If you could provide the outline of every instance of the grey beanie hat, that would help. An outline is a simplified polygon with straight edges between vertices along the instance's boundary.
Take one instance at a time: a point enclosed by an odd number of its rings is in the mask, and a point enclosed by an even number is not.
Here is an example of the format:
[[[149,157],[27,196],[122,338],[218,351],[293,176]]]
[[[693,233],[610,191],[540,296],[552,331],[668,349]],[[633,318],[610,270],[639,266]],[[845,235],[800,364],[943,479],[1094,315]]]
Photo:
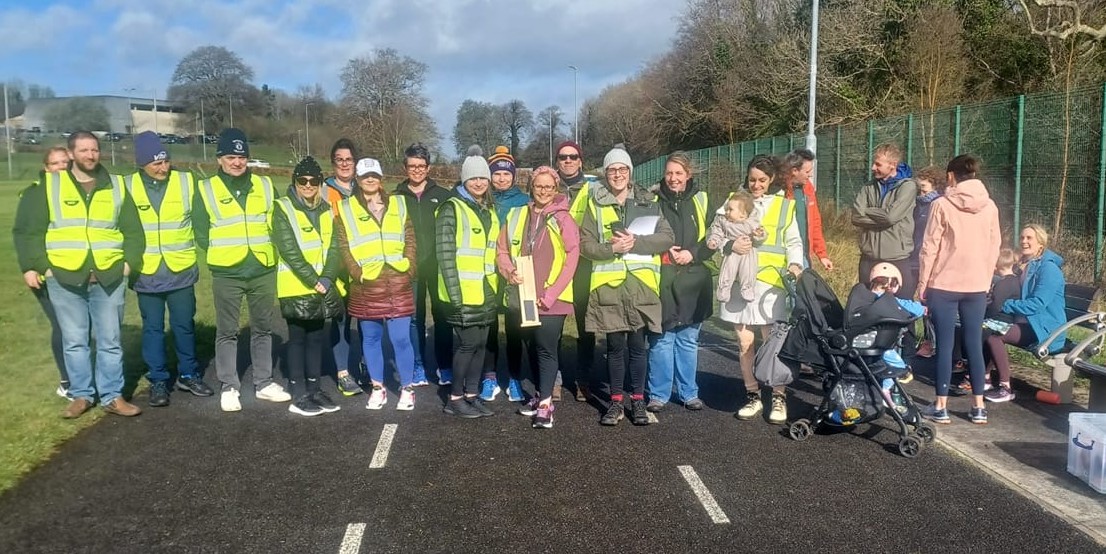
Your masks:
[[[473,145],[467,150],[467,155],[462,164],[460,181],[464,183],[473,178],[483,178],[490,181],[491,175],[488,163],[486,159],[482,157],[482,150],[478,145]]]
[[[633,164],[630,156],[624,148],[624,144],[620,143],[614,146],[604,157],[603,166],[605,172],[612,164],[623,164],[629,167],[632,173],[633,168]]]

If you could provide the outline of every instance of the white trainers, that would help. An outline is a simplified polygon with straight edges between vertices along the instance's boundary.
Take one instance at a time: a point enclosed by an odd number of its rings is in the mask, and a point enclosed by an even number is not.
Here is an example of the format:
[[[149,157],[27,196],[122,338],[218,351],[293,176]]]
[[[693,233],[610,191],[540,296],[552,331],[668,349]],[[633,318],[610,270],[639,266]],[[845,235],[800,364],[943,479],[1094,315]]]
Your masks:
[[[387,391],[382,387],[376,387],[374,386],[366,407],[366,409],[373,410],[380,410],[387,404]]]
[[[784,424],[787,420],[786,400],[784,394],[773,394],[772,396],[771,407],[768,418],[769,423],[776,424]]]
[[[735,414],[735,418],[742,420],[751,420],[763,411],[763,405],[759,391],[755,392],[747,392],[747,397],[746,402]]]
[[[241,411],[241,406],[239,398],[239,391],[232,389],[228,389],[223,391],[222,392],[220,398],[220,406],[223,412],[234,412]]]
[[[415,397],[414,390],[410,386],[401,390],[401,396],[396,406],[396,410],[403,411],[409,411],[414,409]]]
[[[255,396],[256,398],[272,402],[287,402],[291,400],[290,394],[283,389],[280,385],[274,382],[261,389],[256,391]]]

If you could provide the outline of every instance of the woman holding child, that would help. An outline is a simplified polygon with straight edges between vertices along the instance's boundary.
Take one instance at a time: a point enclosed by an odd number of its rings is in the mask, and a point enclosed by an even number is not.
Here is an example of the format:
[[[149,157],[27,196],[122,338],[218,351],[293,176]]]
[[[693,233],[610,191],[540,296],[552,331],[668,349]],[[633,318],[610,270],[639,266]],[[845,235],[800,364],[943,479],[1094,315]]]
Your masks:
[[[734,223],[751,219],[759,222],[758,236],[751,237],[746,233],[720,244],[711,243],[726,256],[750,254],[753,250],[753,238],[764,241],[757,246],[756,257],[758,270],[747,299],[741,293],[739,281],[734,283],[728,300],[721,301],[719,310],[721,319],[734,324],[739,344],[740,365],[747,395],[746,402],[734,416],[748,421],[764,411],[759,385],[753,375],[755,330],[766,337],[770,325],[788,318],[783,272],[788,271],[797,274],[802,270],[804,247],[796,219],[794,202],[780,194],[781,173],[778,161],[773,157],[759,154],[751,160],[747,168],[746,189],[752,197],[753,213],[742,213],[741,202],[732,202],[734,195],[726,202],[734,205],[720,209],[716,218],[727,218]],[[785,388],[773,386],[771,407],[768,419],[770,423],[781,424],[787,421]]]
[[[985,393],[986,400],[996,402],[1003,402],[1015,399],[1010,386],[1011,378],[1010,363],[1006,345],[1032,349],[1040,341],[1046,338],[1066,322],[1065,305],[1065,279],[1061,269],[1063,261],[1059,255],[1048,249],[1048,233],[1041,225],[1029,224],[1020,233],[1020,260],[1014,268],[1020,282],[1020,298],[1007,299],[1001,302],[999,318],[1004,315],[1012,319],[1014,323],[1005,334],[990,334],[985,340],[985,358],[993,363],[998,372],[998,386]],[[1055,353],[1062,349],[1066,338],[1062,335],[1050,344],[1050,352]],[[998,294],[996,287],[996,303]]]
[[[946,169],[949,184],[944,196],[933,201],[920,252],[918,298],[927,305],[935,328],[937,345],[936,398],[933,404],[925,408],[923,415],[937,423],[951,423],[947,407],[953,360],[952,346],[958,315],[963,331],[963,343],[968,360],[974,405],[969,412],[969,419],[976,424],[988,423],[983,397],[985,369],[982,348],[982,331],[988,291],[1001,244],[998,210],[982,181],[977,178],[980,167],[980,160],[970,155],[960,155],[950,161]]]
[[[691,161],[686,154],[677,151],[667,158],[663,180],[658,184],[657,195],[661,213],[674,232],[675,244],[661,255],[660,288],[663,334],[651,335],[648,368],[648,411],[660,412],[672,396],[674,379],[676,399],[690,410],[702,410],[703,402],[699,399],[696,379],[698,338],[702,322],[711,316],[713,310],[711,272],[703,263],[713,252],[705,246],[708,195],[699,189],[694,179]]]

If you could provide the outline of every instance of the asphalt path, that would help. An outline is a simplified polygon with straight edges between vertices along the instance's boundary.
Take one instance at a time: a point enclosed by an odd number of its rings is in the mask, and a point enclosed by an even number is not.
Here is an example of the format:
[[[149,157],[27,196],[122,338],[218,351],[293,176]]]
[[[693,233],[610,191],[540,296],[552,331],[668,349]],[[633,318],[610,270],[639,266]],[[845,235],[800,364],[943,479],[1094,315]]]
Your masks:
[[[366,411],[366,395],[339,399],[342,411],[309,419],[289,413],[286,404],[263,403],[244,393],[242,413],[220,413],[217,398],[202,399],[174,392],[170,408],[150,409],[134,420],[110,416],[67,443],[57,455],[0,498],[0,552],[591,552],[934,552],[1101,552],[1103,547],[963,459],[935,445],[913,460],[899,456],[889,418],[854,432],[820,434],[801,444],[786,437],[783,427],[732,418],[742,388],[729,336],[706,332],[700,356],[700,384],[707,409],[693,413],[671,403],[649,427],[600,427],[598,407],[569,400],[559,404],[553,430],[535,430],[502,396],[492,404],[496,417],[462,421],[442,414],[437,386],[418,389],[415,412],[395,411],[395,385],[384,411]],[[818,383],[801,379],[788,399],[792,419],[802,416],[817,399]]]

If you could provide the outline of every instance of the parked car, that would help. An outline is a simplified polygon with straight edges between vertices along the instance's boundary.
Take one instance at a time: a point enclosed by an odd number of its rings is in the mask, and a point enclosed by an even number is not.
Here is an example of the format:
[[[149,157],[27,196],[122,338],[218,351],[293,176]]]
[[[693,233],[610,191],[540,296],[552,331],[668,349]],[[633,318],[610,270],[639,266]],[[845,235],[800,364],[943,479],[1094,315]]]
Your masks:
[[[209,135],[205,135],[203,139],[205,143],[212,144],[216,144],[218,141],[218,135],[212,134],[207,134]]]
[[[271,166],[269,162],[259,159],[249,159],[247,162],[247,167],[256,168],[270,168]]]

